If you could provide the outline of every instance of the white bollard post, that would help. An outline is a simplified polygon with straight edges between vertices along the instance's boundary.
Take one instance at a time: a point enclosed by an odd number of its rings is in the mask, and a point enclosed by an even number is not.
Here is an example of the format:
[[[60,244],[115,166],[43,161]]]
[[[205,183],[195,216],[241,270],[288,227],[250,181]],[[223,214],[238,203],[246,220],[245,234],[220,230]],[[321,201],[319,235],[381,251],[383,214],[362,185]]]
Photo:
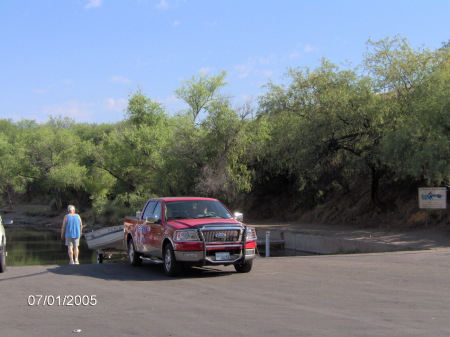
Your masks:
[[[265,257],[270,257],[270,231],[266,231],[266,252]]]

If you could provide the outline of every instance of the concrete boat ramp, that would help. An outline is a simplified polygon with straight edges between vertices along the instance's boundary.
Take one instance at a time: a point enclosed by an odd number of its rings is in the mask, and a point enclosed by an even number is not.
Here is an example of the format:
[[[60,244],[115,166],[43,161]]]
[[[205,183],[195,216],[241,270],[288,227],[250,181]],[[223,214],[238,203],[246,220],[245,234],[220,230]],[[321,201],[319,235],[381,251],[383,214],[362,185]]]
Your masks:
[[[141,267],[133,267],[126,263],[9,267],[5,273],[0,274],[1,299],[0,304],[0,336],[16,337],[29,336],[91,336],[216,337],[231,336],[240,337],[255,336],[264,337],[321,336],[326,337],[397,336],[420,337],[426,336],[445,337],[450,336],[450,242],[448,236],[428,231],[396,233],[371,230],[339,230],[328,227],[255,224],[262,238],[267,230],[273,232],[273,240],[282,239],[285,247],[294,247],[322,254],[341,253],[336,255],[299,256],[282,258],[256,258],[252,272],[238,275],[232,267],[196,268],[177,278],[166,278],[160,266],[145,264]],[[342,254],[350,250],[391,249],[393,245],[399,250],[418,250],[384,253],[362,254]]]
[[[422,250],[450,247],[450,233],[440,232],[430,230],[408,231],[395,231],[383,229],[361,229],[357,228],[293,223],[256,223],[248,223],[256,227],[260,252],[264,253],[263,249],[266,245],[268,235],[271,248],[279,252],[282,249],[302,253],[326,255],[335,254],[368,253]]]
[[[14,337],[33,336],[61,337],[70,336],[109,337],[113,336],[164,337],[222,337],[226,336],[243,337],[288,337],[299,336],[346,337],[425,336],[450,337],[450,248],[433,250],[364,254],[349,254],[262,258],[256,258],[252,272],[238,275],[232,267],[193,269],[181,277],[169,278],[164,275],[161,266],[145,264],[135,268],[125,263],[10,267],[5,273],[0,274],[1,299],[0,304],[0,336]]]

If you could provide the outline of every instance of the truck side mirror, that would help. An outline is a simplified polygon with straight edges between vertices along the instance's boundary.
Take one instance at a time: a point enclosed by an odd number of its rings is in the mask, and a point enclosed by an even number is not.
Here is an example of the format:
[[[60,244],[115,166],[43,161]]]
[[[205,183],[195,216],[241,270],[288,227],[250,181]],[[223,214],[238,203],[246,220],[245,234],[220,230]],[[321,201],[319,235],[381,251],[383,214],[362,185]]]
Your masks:
[[[152,214],[151,214],[147,216],[145,220],[148,223],[155,223],[159,221],[158,217],[156,215]]]

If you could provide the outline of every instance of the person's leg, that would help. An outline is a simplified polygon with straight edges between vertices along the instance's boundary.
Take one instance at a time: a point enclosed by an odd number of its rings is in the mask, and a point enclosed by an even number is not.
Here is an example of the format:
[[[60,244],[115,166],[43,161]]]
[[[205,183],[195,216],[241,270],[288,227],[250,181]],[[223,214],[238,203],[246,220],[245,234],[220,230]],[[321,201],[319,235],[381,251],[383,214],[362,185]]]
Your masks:
[[[65,243],[68,248],[68,253],[70,261],[70,262],[68,263],[73,264],[73,242],[72,244],[71,239],[66,237],[65,239]]]
[[[79,263],[78,258],[79,253],[79,249],[78,246],[74,245],[74,249],[73,247],[74,253],[74,261],[77,265]]]
[[[68,253],[70,261],[71,264],[73,261],[73,256],[74,258],[73,254],[74,256],[73,246],[68,246]]]

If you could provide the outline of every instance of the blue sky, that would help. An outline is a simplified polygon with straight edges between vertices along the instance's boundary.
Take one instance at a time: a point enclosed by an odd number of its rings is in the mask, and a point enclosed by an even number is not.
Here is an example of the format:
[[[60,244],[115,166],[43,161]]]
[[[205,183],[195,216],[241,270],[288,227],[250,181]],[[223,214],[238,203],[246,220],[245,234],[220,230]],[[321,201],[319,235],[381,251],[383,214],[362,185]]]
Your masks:
[[[322,56],[339,65],[347,60],[356,66],[360,64],[368,39],[377,40],[398,34],[407,39],[413,47],[437,48],[450,38],[450,0],[381,0],[377,1],[335,0],[110,0],[0,0],[0,94],[0,117],[15,120],[28,119],[44,122],[51,116],[68,116],[77,122],[100,123],[112,123],[122,120],[129,96],[139,88],[146,96],[164,105],[168,113],[178,112],[185,107],[174,95],[174,90],[180,87],[182,81],[200,73],[215,75],[223,70],[227,72],[227,85],[221,93],[231,96],[237,105],[264,92],[262,86],[270,81],[280,82],[289,67],[317,67]]]

